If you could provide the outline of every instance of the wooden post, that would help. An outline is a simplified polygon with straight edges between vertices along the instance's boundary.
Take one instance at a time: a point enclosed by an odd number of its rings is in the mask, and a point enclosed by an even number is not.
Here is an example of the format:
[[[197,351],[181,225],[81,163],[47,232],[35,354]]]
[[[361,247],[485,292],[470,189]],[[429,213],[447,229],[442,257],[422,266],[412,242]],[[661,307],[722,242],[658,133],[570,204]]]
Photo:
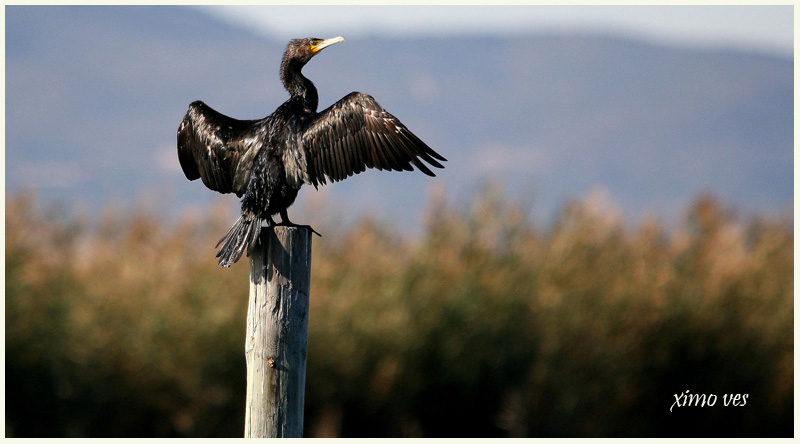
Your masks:
[[[311,232],[307,227],[278,227],[262,229],[260,243],[250,258],[250,290],[245,350],[247,365],[247,379],[245,437],[302,437],[307,353],[311,246]]]

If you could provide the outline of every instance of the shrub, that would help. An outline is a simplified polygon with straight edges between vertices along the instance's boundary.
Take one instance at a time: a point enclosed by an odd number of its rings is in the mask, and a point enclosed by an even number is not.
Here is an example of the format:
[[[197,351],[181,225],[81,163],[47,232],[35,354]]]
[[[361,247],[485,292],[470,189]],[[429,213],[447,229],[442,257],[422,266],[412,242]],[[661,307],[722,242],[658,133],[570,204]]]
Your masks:
[[[431,202],[424,233],[414,239],[398,236],[393,229],[368,218],[314,240],[305,425],[307,436],[789,436],[793,435],[793,236],[790,218],[761,218],[743,222],[711,197],[698,197],[680,227],[669,231],[653,220],[631,229],[618,216],[588,201],[569,203],[550,227],[539,228],[527,218],[527,208],[504,200],[501,190],[488,188],[469,205],[454,206],[438,197]],[[244,335],[248,285],[246,260],[228,270],[215,264],[212,247],[229,222],[216,207],[205,217],[190,217],[168,224],[145,207],[124,215],[109,211],[100,221],[68,217],[61,211],[44,208],[29,194],[6,199],[6,427],[8,436],[242,436],[244,419]],[[715,394],[719,399],[714,407],[679,407],[670,412],[676,393]],[[723,406],[723,394],[749,394],[745,407]]]

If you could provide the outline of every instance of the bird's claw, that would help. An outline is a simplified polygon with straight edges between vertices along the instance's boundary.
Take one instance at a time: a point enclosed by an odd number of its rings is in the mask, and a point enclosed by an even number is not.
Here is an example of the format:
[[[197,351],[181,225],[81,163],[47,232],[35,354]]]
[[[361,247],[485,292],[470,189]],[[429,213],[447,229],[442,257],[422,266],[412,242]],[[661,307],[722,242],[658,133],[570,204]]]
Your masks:
[[[279,223],[275,223],[271,226],[281,226],[290,227],[307,228],[313,233],[320,237],[322,237],[322,235],[311,227],[310,225],[301,225],[289,222],[283,222]]]

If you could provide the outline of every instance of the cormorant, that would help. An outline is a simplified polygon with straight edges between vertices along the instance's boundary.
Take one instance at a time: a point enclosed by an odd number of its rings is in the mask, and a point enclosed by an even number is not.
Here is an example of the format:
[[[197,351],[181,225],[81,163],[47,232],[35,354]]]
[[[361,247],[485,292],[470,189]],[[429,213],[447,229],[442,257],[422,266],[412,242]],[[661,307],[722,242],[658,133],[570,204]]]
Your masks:
[[[246,250],[248,257],[257,243],[262,222],[266,221],[271,226],[279,225],[298,226],[288,220],[287,209],[294,201],[301,186],[305,183],[317,187],[329,181],[339,181],[370,168],[412,171],[412,165],[429,176],[435,175],[421,160],[437,168],[444,168],[438,161],[446,160],[413,134],[395,117],[386,111],[370,95],[353,92],[321,112],[317,113],[318,97],[316,87],[300,72],[304,65],[315,55],[328,46],[343,41],[343,36],[329,39],[309,38],[292,40],[287,47],[280,66],[281,80],[291,97],[274,112],[261,120],[239,120],[228,117],[214,110],[199,100],[191,104],[177,132],[178,156],[183,172],[190,181],[200,178],[207,187],[221,193],[235,193],[241,199],[241,216],[216,245],[222,245],[216,256],[223,267],[230,267]],[[280,213],[282,220],[280,224],[275,223],[271,216]]]

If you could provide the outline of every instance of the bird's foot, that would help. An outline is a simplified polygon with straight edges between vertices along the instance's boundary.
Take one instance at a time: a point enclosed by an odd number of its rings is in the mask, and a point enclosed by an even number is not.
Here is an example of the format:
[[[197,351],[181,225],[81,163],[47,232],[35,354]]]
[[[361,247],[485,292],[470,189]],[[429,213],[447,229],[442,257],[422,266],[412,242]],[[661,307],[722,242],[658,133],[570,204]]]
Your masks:
[[[313,233],[319,236],[320,237],[322,237],[320,233],[315,230],[309,225],[301,225],[291,222],[283,221],[279,223],[273,223],[272,227],[273,226],[280,226],[291,227],[306,228],[308,229]]]

